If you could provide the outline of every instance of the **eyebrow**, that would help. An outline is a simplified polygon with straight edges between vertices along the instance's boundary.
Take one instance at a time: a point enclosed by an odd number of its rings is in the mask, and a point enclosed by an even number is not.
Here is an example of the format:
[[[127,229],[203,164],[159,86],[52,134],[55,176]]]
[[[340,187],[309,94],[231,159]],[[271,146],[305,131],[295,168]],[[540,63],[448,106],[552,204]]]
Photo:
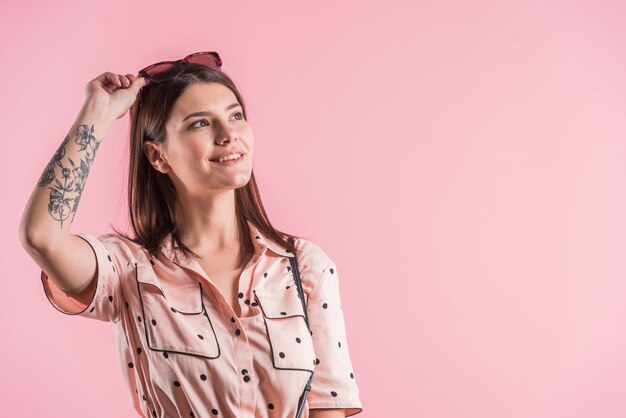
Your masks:
[[[190,114],[180,121],[183,122],[190,118],[197,116],[211,116],[212,114],[211,112],[205,111],[198,111],[200,112],[195,112]],[[240,106],[240,104],[238,103],[233,103],[226,107],[225,111],[227,111],[233,108]]]

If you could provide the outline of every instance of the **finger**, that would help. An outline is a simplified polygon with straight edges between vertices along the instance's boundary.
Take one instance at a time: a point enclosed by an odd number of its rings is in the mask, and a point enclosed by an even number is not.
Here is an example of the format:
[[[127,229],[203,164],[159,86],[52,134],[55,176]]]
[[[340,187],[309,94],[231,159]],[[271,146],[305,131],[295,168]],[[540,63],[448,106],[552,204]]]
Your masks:
[[[106,79],[111,85],[117,86],[121,86],[118,75],[111,72],[107,72],[105,73]]]
[[[149,80],[148,80],[143,77],[136,77],[132,82],[129,88],[130,89],[136,94],[138,93],[141,88],[147,84],[148,84]]]

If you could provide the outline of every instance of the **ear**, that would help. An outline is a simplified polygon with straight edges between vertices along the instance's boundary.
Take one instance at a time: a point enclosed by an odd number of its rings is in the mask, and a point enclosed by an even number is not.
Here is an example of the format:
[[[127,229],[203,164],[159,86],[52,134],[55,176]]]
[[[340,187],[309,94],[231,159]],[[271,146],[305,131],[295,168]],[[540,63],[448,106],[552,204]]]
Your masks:
[[[171,168],[165,159],[162,152],[161,144],[155,142],[151,140],[147,140],[142,143],[143,147],[144,153],[150,163],[154,168],[156,170],[164,174],[170,171]]]

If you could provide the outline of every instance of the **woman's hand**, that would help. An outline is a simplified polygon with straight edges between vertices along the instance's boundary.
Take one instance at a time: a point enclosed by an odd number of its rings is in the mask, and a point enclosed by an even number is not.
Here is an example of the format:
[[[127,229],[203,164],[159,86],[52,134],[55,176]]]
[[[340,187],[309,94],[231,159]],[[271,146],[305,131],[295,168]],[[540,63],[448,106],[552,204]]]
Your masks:
[[[150,82],[147,79],[130,74],[122,75],[109,72],[105,72],[89,82],[86,86],[85,93],[86,97],[85,100],[110,113],[110,116],[116,119],[123,117],[126,112],[135,102],[140,89]]]

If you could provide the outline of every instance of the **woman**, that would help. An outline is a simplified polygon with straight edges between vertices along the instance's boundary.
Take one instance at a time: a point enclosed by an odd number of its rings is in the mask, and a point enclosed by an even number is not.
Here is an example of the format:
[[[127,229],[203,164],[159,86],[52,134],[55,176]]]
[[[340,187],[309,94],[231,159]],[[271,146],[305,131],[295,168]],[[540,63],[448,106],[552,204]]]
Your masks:
[[[112,322],[118,335],[119,354],[135,408],[143,417],[295,417],[301,399],[302,417],[344,417],[363,411],[350,360],[341,305],[336,265],[322,249],[309,240],[280,232],[272,227],[261,203],[252,168],[254,137],[246,118],[245,103],[231,79],[221,69],[221,60],[216,52],[200,52],[175,62],[157,63],[139,72],[139,76],[104,73],[87,84],[85,103],[69,133],[42,174],[23,215],[20,234],[23,245],[42,269],[41,280],[50,302],[63,313]],[[97,236],[70,233],[70,226],[99,143],[115,119],[131,110],[129,209],[134,239],[120,232]],[[299,282],[303,292],[309,328],[298,286]],[[312,375],[310,391],[305,390]]]

